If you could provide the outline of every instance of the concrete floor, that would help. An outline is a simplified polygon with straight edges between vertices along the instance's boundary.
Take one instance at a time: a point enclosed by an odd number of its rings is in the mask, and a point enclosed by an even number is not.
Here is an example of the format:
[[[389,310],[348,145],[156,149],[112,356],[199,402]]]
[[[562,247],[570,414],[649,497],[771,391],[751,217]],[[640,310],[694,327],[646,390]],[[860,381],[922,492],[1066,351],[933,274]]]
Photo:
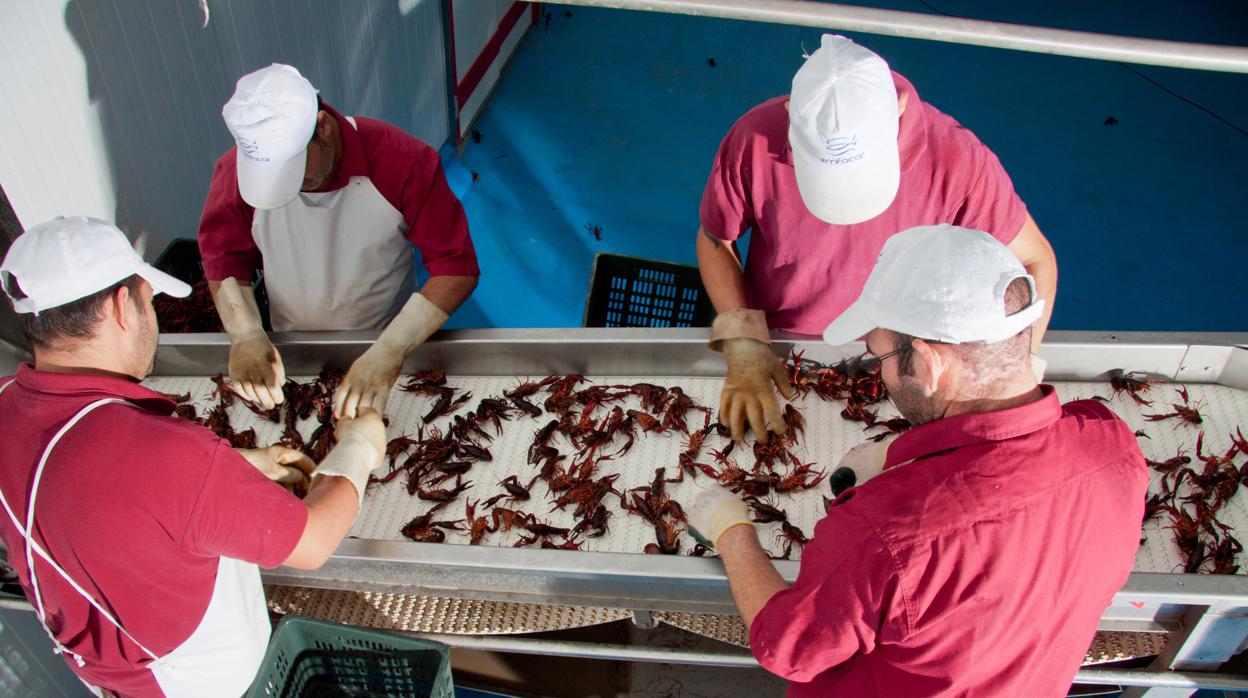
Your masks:
[[[463,153],[462,194],[484,273],[473,299],[450,322],[455,327],[580,326],[593,255],[603,251],[693,264],[698,202],[717,144],[737,117],[766,98],[786,93],[803,51],[818,46],[818,30],[691,17],[547,5],[550,18],[530,31],[476,126],[481,141],[467,140]],[[1242,298],[1248,286],[1239,263],[1248,249],[1236,203],[1248,178],[1248,76],[1134,66],[876,36],[852,35],[913,81],[922,97],[958,119],[996,152],[1058,254],[1061,276],[1053,329],[1244,331],[1246,315],[1223,301]],[[1136,4],[1127,0],[1056,4],[1036,0],[1002,3],[981,0],[874,0],[859,4],[1150,37],[1248,46],[1248,5],[1238,1]],[[600,242],[588,232],[597,225],[603,233]]]

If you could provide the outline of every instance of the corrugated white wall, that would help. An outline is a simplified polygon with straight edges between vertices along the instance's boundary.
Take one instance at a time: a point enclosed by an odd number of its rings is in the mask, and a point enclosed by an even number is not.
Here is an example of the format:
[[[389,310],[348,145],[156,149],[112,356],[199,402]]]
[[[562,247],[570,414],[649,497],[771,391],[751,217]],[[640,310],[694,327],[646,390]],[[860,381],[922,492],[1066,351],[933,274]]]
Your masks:
[[[240,75],[275,61],[294,64],[318,87],[323,98],[346,113],[372,116],[394,123],[437,148],[449,137],[446,55],[441,0],[208,0],[212,18],[205,29],[198,0],[5,0],[0,3],[0,181],[22,223],[29,226],[58,215],[86,214],[114,220],[143,245],[150,260],[173,238],[194,236],[215,159],[233,144],[219,114]]]

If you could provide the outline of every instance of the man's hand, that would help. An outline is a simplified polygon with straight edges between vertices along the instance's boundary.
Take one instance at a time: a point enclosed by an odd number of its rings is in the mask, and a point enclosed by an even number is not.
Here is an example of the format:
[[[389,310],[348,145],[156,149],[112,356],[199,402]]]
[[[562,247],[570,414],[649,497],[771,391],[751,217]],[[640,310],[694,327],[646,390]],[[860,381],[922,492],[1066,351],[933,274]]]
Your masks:
[[[278,445],[274,445],[266,448],[246,449],[234,449],[269,479],[284,485],[294,485],[305,481],[317,465],[304,454],[298,450]]]
[[[371,407],[383,413],[391,389],[407,356],[447,321],[449,314],[419,293],[414,293],[372,346],[353,365],[334,395],[334,415],[340,419],[355,417],[360,409]]]
[[[775,393],[776,387],[789,400],[795,395],[783,364],[770,349],[770,338],[763,311],[736,308],[719,314],[713,322],[709,348],[725,353],[727,368],[721,398],[719,422],[731,428],[733,440],[743,441],[746,419],[759,442],[767,443],[769,427],[778,434],[784,434],[786,429]]]
[[[244,398],[270,409],[284,401],[282,387],[286,380],[281,357],[264,332],[251,285],[240,285],[236,279],[228,278],[218,282],[211,282],[210,287],[219,316],[231,342],[228,367],[231,387]]]
[[[726,488],[717,484],[712,484],[697,495],[692,506],[687,513],[688,532],[698,542],[708,548],[715,549],[721,536],[732,527],[740,525],[754,526],[746,503]]]
[[[286,380],[283,364],[279,353],[263,332],[232,341],[229,354],[228,370],[230,387],[242,397],[267,409],[271,409],[284,401],[283,386]]]
[[[334,395],[334,414],[340,418],[352,418],[368,407],[384,414],[391,389],[398,376],[407,355],[400,350],[377,342],[354,362]]]
[[[751,339],[739,338],[724,340],[722,347],[727,363],[727,371],[721,395],[719,422],[731,428],[733,440],[742,442],[747,418],[757,441],[766,444],[769,430],[784,435],[786,427],[775,392],[777,388],[786,399],[793,399],[794,393],[783,364],[767,344]]]
[[[340,419],[334,432],[338,442],[313,473],[313,479],[325,476],[335,476],[344,478],[350,482],[355,489],[361,506],[370,473],[381,463],[386,449],[386,438],[384,422],[379,412],[372,408],[363,408],[358,411],[356,418]]]

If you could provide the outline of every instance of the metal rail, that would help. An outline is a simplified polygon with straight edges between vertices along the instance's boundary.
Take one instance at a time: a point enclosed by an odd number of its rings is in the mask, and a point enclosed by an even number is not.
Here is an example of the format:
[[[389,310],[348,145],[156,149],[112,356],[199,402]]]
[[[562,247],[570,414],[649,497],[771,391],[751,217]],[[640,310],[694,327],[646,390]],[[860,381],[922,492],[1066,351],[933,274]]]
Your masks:
[[[1248,48],[1128,37],[917,13],[796,0],[561,0],[557,4],[586,6],[704,16],[903,37],[1091,59],[1236,73],[1248,73]]]

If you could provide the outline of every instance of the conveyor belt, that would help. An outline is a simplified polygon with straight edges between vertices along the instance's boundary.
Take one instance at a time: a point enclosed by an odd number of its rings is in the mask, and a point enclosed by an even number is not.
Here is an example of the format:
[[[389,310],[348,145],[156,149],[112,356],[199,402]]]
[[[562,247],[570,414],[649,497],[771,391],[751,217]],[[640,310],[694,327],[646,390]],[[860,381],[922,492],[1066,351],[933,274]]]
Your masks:
[[[1146,395],[1155,404],[1142,408],[1125,395],[1113,396],[1107,383],[1060,383],[1055,385],[1063,401],[1099,395],[1110,398],[1110,406],[1133,427],[1149,435],[1139,440],[1145,456],[1158,461],[1174,456],[1181,447],[1192,456],[1198,434],[1204,430],[1204,453],[1224,453],[1231,445],[1229,433],[1248,425],[1248,392],[1216,385],[1189,384],[1189,399],[1200,404],[1203,424],[1198,427],[1178,420],[1148,421],[1143,415],[1171,411],[1167,404],[1179,401],[1172,384],[1155,384]],[[480,501],[502,492],[497,483],[513,473],[526,482],[536,473],[525,456],[535,430],[551,419],[524,416],[504,424],[503,432],[490,446],[494,461],[476,464],[465,478],[474,485],[438,515],[437,519],[463,519],[466,500]],[[794,451],[804,460],[830,471],[845,451],[878,429],[864,433],[862,424],[841,419],[839,403],[824,403],[811,394],[795,402],[807,420],[806,434]],[[379,540],[405,540],[399,532],[405,523],[434,506],[408,494],[401,476],[388,484],[371,486],[351,536]],[[602,473],[620,472],[617,488],[624,490],[649,484],[657,467],[664,467],[669,478],[677,473],[677,456],[685,448],[681,434],[640,434],[631,452],[602,464]],[[638,553],[654,539],[653,528],[640,519],[616,508],[607,535],[583,540],[582,550]],[[1164,518],[1145,525],[1145,541],[1136,557],[1136,572],[1181,572],[1181,562]],[[433,399],[394,390],[389,404],[390,438],[405,433],[414,436]],[[809,535],[823,511],[823,497],[830,494],[825,484],[814,489],[773,499],[789,516],[789,520]],[[157,377],[146,380],[144,385],[168,393],[191,393],[200,410],[211,405],[212,382],[200,377]],[[481,398],[498,395],[517,384],[515,378],[451,376],[447,385],[474,393],[461,412],[473,408]],[[526,510],[557,527],[575,524],[569,511],[553,511],[543,482],[537,483],[528,502],[500,502],[500,506]],[[717,408],[721,380],[712,378],[652,379],[660,385],[678,385],[699,404]],[[277,441],[281,427],[261,420],[238,403],[230,409],[231,421],[237,429],[255,428],[261,445]],[[1218,515],[1220,521],[1241,531],[1248,526],[1248,508],[1240,491]],[[707,479],[701,476],[668,486],[673,499],[688,505]],[[774,555],[781,551],[775,524],[760,525],[760,538]],[[488,534],[482,545],[508,546],[517,542],[518,532]],[[597,384],[628,384],[640,381],[638,377],[594,377],[590,379]],[[708,449],[722,449],[726,441],[711,434],[700,462],[713,462]],[[447,544],[466,544],[466,535],[447,530]],[[747,449],[733,455],[742,466],[748,467],[754,462]],[[306,438],[316,425],[310,419],[300,426]],[[451,420],[449,415],[435,420],[431,426],[442,428]],[[690,424],[701,424],[701,414],[690,411]],[[555,445],[565,452],[573,450],[558,436]],[[891,416],[891,406],[881,405],[881,418]],[[1157,489],[1160,477],[1154,472],[1152,487]],[[688,552],[689,542],[682,539],[682,552]],[[633,398],[625,407],[638,407]]]

